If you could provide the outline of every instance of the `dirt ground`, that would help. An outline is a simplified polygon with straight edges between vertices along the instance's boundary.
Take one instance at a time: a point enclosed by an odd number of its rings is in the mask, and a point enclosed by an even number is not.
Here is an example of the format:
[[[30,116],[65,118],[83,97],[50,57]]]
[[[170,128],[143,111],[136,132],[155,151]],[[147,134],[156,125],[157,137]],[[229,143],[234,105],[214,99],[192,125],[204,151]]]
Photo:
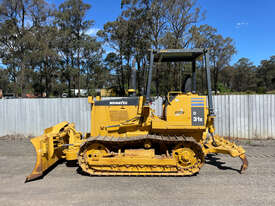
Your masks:
[[[67,167],[65,163],[60,164],[43,178],[43,179],[24,184],[25,177],[32,171],[35,161],[35,154],[31,144],[26,138],[8,137],[2,137],[0,140],[0,206],[13,205],[37,205],[41,206],[45,205],[49,206],[54,205],[127,205],[196,205],[205,206],[224,205],[275,205],[275,140],[261,141],[249,141],[241,142],[246,150],[248,155],[249,167],[248,171],[244,174],[240,175],[238,172],[240,165],[240,160],[222,155],[216,155],[210,156],[206,159],[206,163],[198,175],[190,177],[95,177],[83,176],[77,172],[77,167]]]

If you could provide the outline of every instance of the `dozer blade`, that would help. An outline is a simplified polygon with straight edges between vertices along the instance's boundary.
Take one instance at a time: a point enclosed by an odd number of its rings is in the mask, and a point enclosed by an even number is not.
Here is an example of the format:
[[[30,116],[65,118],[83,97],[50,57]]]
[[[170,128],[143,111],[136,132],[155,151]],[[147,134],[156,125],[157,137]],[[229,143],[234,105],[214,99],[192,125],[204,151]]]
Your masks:
[[[26,178],[25,182],[28,182],[39,178],[43,176],[44,172],[50,167],[55,164],[58,160],[62,158],[62,147],[58,147],[57,145],[58,139],[64,129],[68,124],[68,122],[62,122],[50,128],[45,129],[44,134],[40,136],[31,139],[31,141],[35,149],[36,153],[36,161],[35,166],[31,174]]]

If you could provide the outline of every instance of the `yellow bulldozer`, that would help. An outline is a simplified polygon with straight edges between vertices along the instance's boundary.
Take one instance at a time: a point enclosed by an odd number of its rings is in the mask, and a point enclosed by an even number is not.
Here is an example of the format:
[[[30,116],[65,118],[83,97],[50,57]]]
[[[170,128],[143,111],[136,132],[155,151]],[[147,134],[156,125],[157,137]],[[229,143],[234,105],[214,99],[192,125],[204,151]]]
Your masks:
[[[234,157],[238,157],[242,160],[241,173],[248,167],[245,151],[242,147],[214,134],[214,122],[215,116],[213,107],[210,74],[208,63],[208,51],[203,49],[170,49],[166,50],[149,50],[149,57],[150,61],[146,93],[146,96],[135,96],[135,82],[129,93],[129,97],[103,99],[99,96],[87,98],[91,106],[91,132],[84,135],[75,129],[74,124],[63,122],[46,129],[42,135],[31,139],[37,155],[36,164],[31,174],[26,178],[26,182],[37,179],[42,178],[49,168],[61,159],[71,162],[77,162],[82,171],[90,175],[111,176],[188,176],[198,173],[204,164],[206,155],[210,153],[219,153],[228,154]],[[163,114],[159,116],[155,115],[155,111],[150,107],[150,93],[153,65],[162,62],[192,62],[192,86],[191,91],[177,91],[169,92],[162,106]],[[207,83],[208,96],[203,96],[196,93],[196,59],[203,59]]]

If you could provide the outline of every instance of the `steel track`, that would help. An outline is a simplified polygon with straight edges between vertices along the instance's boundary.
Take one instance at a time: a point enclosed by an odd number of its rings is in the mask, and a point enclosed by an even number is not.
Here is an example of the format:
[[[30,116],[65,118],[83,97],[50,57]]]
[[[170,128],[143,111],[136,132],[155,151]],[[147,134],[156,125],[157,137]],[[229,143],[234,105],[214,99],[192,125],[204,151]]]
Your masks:
[[[96,176],[189,176],[198,173],[204,162],[204,155],[202,151],[201,147],[192,137],[178,136],[171,136],[149,135],[144,136],[128,137],[116,137],[100,136],[88,138],[80,147],[78,157],[78,161],[80,166],[85,173]],[[121,172],[111,170],[120,166],[115,165],[103,165],[101,169],[95,168],[89,165],[85,156],[85,152],[90,145],[94,143],[98,143],[102,144],[108,148],[122,148],[126,146],[131,149],[131,146],[142,145],[146,141],[150,141],[154,145],[163,145],[171,148],[179,144],[187,143],[193,145],[195,151],[200,162],[198,162],[190,168],[181,168],[177,166],[149,165],[135,165],[127,166],[131,169],[137,170],[134,173],[133,171],[129,172],[125,171]],[[162,172],[154,172],[153,168],[157,167],[164,171]],[[145,168],[146,171],[138,172],[139,168]],[[108,169],[105,168],[108,167]]]

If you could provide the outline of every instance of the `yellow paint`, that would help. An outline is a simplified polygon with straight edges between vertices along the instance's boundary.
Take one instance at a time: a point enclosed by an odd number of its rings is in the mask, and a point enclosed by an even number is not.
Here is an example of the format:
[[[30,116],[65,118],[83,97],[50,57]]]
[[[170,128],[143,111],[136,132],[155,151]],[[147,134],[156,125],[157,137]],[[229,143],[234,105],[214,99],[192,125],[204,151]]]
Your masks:
[[[68,144],[70,140],[73,141],[80,141],[80,139],[77,140],[78,137],[80,137],[80,133],[75,131],[74,126],[75,125],[71,125],[67,122],[62,122],[54,126],[46,129],[45,128],[44,134],[40,136],[30,139],[35,149],[36,153],[36,163],[34,168],[31,174],[27,177],[26,181],[38,178],[50,167],[54,164],[60,159],[62,158],[64,147],[63,149],[63,145],[67,143]],[[77,149],[76,153],[79,151]],[[71,134],[71,139],[70,137]]]
[[[243,148],[216,135],[214,143],[209,134],[214,132],[214,117],[208,115],[207,101],[206,96],[200,96],[196,94],[189,93],[185,94],[181,92],[169,92],[167,97],[168,101],[163,107],[163,116],[159,117],[155,116],[149,105],[145,105],[145,98],[139,96],[138,105],[95,105],[102,99],[99,95],[95,101],[93,97],[88,97],[88,102],[91,103],[91,129],[90,134],[83,136],[81,132],[76,131],[74,125],[67,122],[63,122],[45,130],[43,135],[30,140],[36,149],[37,159],[33,172],[27,177],[27,181],[40,177],[44,172],[58,160],[63,158],[69,161],[78,159],[79,164],[84,171],[91,174],[108,175],[185,175],[190,175],[199,171],[203,164],[204,160],[204,156],[210,153],[219,153],[228,154],[234,157],[239,157],[243,160],[245,169],[247,166],[245,152]],[[151,134],[156,134],[160,136],[178,136],[193,137],[193,142],[187,141],[176,143],[173,145],[162,142],[155,143],[149,139],[144,142],[135,141],[136,136],[145,136]],[[192,123],[192,108],[200,107],[204,109],[204,120],[201,126],[194,126]],[[124,144],[114,146],[109,142],[123,141],[121,138],[132,137],[134,143]],[[90,144],[89,141],[98,137],[96,136],[104,136],[107,140],[103,142]]]

